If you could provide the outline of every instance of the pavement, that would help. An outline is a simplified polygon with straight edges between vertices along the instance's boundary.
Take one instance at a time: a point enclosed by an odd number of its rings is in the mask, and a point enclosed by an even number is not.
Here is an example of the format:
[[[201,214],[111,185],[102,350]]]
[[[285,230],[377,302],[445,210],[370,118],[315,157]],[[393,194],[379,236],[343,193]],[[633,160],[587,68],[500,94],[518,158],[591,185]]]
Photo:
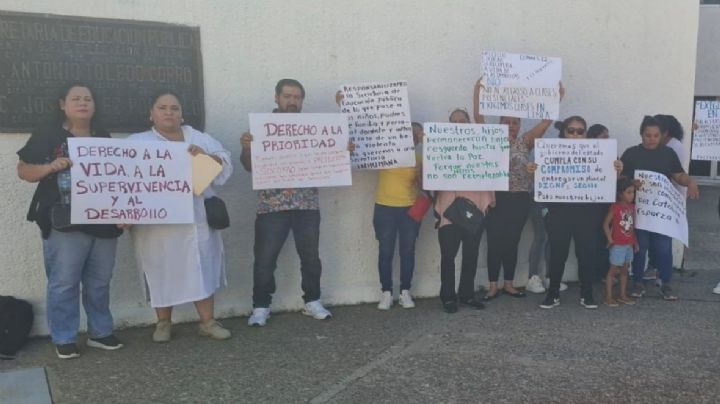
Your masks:
[[[229,341],[213,341],[197,336],[195,323],[174,325],[173,341],[166,344],[151,343],[152,328],[131,328],[116,333],[128,345],[119,351],[107,352],[82,346],[82,358],[59,361],[48,338],[33,339],[15,361],[0,361],[0,372],[36,367],[45,368],[54,403],[424,403],[428,402],[461,403],[720,403],[720,296],[710,292],[720,279],[717,247],[720,230],[717,209],[719,188],[701,187],[702,199],[689,202],[690,244],[682,271],[675,274],[673,284],[681,299],[676,302],[662,301],[655,286],[634,306],[588,310],[580,306],[578,285],[561,294],[561,305],[549,311],[537,308],[544,295],[532,295],[520,300],[505,295],[491,302],[485,310],[462,309],[456,314],[444,314],[437,299],[417,300],[417,308],[408,310],[395,306],[387,312],[378,311],[374,304],[331,308],[335,317],[329,321],[318,321],[297,313],[275,313],[265,328],[247,328],[246,318],[223,319],[222,323],[235,334]],[[600,301],[602,284],[596,284],[595,298]]]

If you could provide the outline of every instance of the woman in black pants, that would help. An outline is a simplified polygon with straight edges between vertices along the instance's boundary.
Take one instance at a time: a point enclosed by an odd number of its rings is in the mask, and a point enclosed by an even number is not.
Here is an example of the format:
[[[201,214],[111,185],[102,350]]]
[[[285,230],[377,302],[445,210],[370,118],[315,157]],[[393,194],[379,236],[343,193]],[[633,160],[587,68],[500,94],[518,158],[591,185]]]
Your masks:
[[[521,123],[520,118],[504,116],[500,118],[500,124],[508,125],[510,148],[510,171],[509,191],[495,192],[496,206],[490,209],[486,222],[488,247],[487,251],[489,287],[484,300],[491,300],[499,295],[498,284],[499,272],[502,267],[504,274],[504,284],[501,292],[514,297],[526,297],[525,293],[521,292],[514,288],[513,283],[517,260],[518,247],[524,225],[528,218],[530,206],[530,190],[532,186],[532,179],[527,170],[535,140],[542,137],[553,121],[549,120],[542,120],[534,127],[519,137]],[[474,114],[476,123],[484,123],[484,118],[479,111],[479,100],[480,92],[483,87],[481,79],[476,82],[474,93]],[[559,82],[560,100],[564,95],[564,89]]]
[[[578,262],[578,272],[580,283],[580,304],[589,309],[594,309],[598,307],[593,298],[592,291],[596,253],[595,249],[598,235],[597,229],[600,224],[597,213],[598,207],[593,203],[546,203],[549,211],[546,217],[546,225],[550,246],[550,285],[545,299],[539,307],[549,309],[559,305],[559,289],[569,251],[571,239],[575,241],[575,251]],[[557,125],[561,138],[574,139],[586,139],[586,122],[582,117],[572,116]],[[615,168],[618,172],[622,170],[622,163],[616,160]],[[528,167],[533,173],[537,165],[533,164]]]

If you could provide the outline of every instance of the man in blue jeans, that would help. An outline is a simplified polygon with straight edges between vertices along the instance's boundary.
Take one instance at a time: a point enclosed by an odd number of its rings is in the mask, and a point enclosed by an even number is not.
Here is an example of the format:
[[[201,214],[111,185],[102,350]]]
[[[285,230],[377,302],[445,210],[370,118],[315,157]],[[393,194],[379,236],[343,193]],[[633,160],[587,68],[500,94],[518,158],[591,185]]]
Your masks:
[[[270,307],[272,296],[276,289],[274,274],[277,264],[277,259],[291,229],[294,237],[295,244],[301,263],[303,299],[305,303],[303,314],[322,320],[331,318],[331,314],[320,302],[320,289],[321,263],[318,250],[320,221],[318,189],[314,188],[270,189],[259,191],[255,231],[254,260],[253,312],[248,321],[248,326],[264,326],[270,316]],[[275,90],[276,113],[301,113],[305,92],[301,83],[293,79],[282,79],[277,84]],[[241,162],[247,171],[252,171],[251,156],[252,134],[244,133],[241,138],[242,147]]]

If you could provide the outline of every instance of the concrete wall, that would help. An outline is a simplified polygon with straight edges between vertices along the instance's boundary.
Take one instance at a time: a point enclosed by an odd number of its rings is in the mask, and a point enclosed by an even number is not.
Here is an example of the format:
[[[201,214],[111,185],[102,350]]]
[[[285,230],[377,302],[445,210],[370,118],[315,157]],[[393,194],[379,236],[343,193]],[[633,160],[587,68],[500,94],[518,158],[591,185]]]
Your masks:
[[[455,1],[316,1],[292,2],[276,0],[254,1],[107,0],[102,2],[77,0],[71,2],[4,0],[1,7],[5,10],[168,22],[201,27],[208,129],[238,157],[240,133],[247,129],[247,113],[270,111],[273,107],[273,86],[280,77],[295,77],[307,88],[306,112],[337,112],[332,98],[339,84],[368,81],[406,79],[409,83],[413,121],[445,121],[451,108],[471,105],[472,86],[480,73],[480,51],[490,49],[562,57],[567,96],[562,108],[562,116],[577,114],[608,126],[612,136],[619,139],[620,151],[638,142],[637,128],[644,113],[673,113],[688,127],[691,119],[698,13],[697,0],[664,0],[662,7],[651,7],[645,0],[627,0],[620,5],[602,0],[547,0],[539,3],[521,0]],[[353,187],[321,190],[322,227],[321,252],[324,267],[323,300],[331,304],[350,304],[377,300],[379,288],[376,269],[377,251],[371,220],[376,173],[355,171]],[[28,134],[4,134],[0,136],[0,163],[6,175],[2,179],[2,243],[0,247],[0,294],[12,294],[32,300],[38,313],[35,333],[46,332],[44,313],[44,278],[39,233],[35,226],[23,220],[34,187],[15,177],[16,152],[28,138]],[[253,228],[255,195],[251,190],[251,176],[239,169],[221,192],[230,208],[232,227],[225,232],[229,286],[216,296],[219,316],[246,314],[251,310]],[[121,239],[112,293],[112,306],[118,326],[151,323],[155,317],[145,302],[127,238]],[[416,296],[435,296],[439,288],[439,250],[431,219],[424,221],[417,249],[417,266],[413,290]],[[279,260],[274,310],[295,310],[301,307],[298,262],[292,244],[287,245]],[[530,230],[528,225],[522,240],[517,285],[525,284]],[[191,305],[177,310],[177,320],[195,318]],[[658,21],[666,20],[671,15],[675,29],[658,29]],[[486,283],[485,268],[478,272],[478,283]],[[485,244],[483,240],[480,266],[485,267]],[[572,262],[567,277],[575,277]]]
[[[695,96],[711,96],[720,97],[720,78],[717,73],[720,71],[720,52],[718,52],[718,45],[720,42],[720,6],[714,5],[700,6],[697,49],[697,57],[695,91]]]

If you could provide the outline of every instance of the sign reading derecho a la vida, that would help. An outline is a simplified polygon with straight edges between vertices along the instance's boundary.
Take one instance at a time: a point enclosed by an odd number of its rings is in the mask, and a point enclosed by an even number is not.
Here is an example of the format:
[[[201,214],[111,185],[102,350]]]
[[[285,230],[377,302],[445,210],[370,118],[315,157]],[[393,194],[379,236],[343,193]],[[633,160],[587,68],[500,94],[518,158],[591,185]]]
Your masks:
[[[720,161],[720,101],[696,101],[695,108],[695,121],[698,125],[698,129],[694,130],[693,134],[692,151],[692,160]]]
[[[663,234],[681,241],[684,245],[688,247],[688,226],[686,214],[686,197],[678,191],[667,177],[659,173],[649,171],[635,170],[635,178],[641,181],[642,185],[636,194],[636,228]]]
[[[190,156],[187,143],[160,141],[140,141],[100,138],[68,138],[69,157],[73,162],[71,169],[72,186],[71,203],[71,224],[163,224],[194,223]]]
[[[251,113],[249,116],[250,130],[253,136],[252,149],[252,169],[253,189],[296,188],[344,186],[352,184],[350,158],[347,148],[349,139],[347,119],[344,114],[300,113]]]
[[[486,190],[509,190],[509,142],[507,125],[479,124],[424,123],[425,136],[423,146],[423,188],[429,190],[475,191]]]
[[[352,167],[358,169],[382,169],[400,167],[415,167],[415,157],[407,87],[407,82],[403,81],[392,82],[343,85],[341,89],[344,95],[341,105],[341,112],[347,116],[349,128],[349,135],[355,146],[355,150],[351,157]]]
[[[479,106],[480,112],[485,115],[502,116],[536,119],[558,119],[560,98],[559,89],[559,83],[561,79],[562,63],[560,58],[489,51],[482,52],[483,80],[484,89],[480,92]]]
[[[535,144],[535,162],[538,166],[534,175],[535,201],[542,202],[614,202],[616,198],[616,187],[617,175],[613,165],[617,157],[617,144],[615,139],[536,139]]]

